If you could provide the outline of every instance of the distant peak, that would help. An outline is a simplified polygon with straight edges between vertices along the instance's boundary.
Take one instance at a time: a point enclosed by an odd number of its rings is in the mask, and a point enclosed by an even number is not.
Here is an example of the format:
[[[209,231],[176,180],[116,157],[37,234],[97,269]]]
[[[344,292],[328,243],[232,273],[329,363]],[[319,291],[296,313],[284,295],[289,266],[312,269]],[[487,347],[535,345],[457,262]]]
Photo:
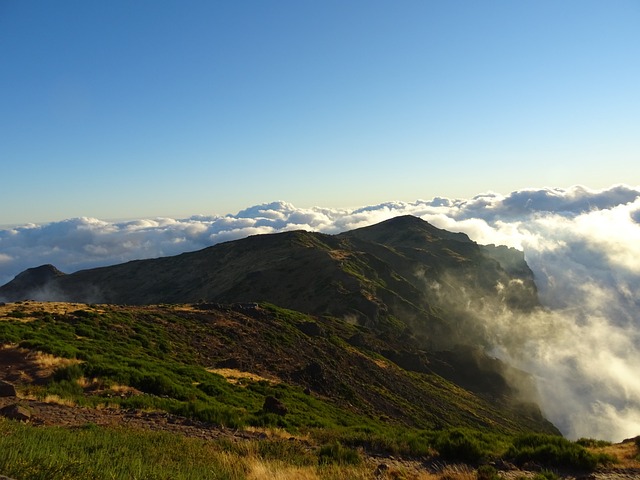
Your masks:
[[[44,284],[53,278],[66,275],[54,266],[55,265],[47,264],[36,267],[27,269],[15,277],[14,281],[19,282],[27,282],[32,285],[40,285]]]
[[[421,230],[439,230],[428,222],[416,216],[410,215],[401,215],[364,228],[366,229],[381,230],[391,229],[396,230],[413,230],[417,229]]]
[[[429,223],[420,218],[413,215],[401,215],[382,222],[380,223],[381,225],[385,224],[390,225],[390,224],[401,225],[424,225]]]

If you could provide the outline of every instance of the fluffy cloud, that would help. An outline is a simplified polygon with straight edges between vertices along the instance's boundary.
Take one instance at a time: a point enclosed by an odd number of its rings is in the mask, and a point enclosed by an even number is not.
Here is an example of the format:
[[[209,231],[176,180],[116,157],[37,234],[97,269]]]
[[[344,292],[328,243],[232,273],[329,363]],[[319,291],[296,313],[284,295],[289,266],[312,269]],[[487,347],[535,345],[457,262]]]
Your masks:
[[[251,235],[298,229],[335,233],[373,224],[400,215],[410,214],[418,216],[441,228],[464,232],[477,242],[509,245],[524,250],[527,261],[534,272],[541,299],[548,310],[533,317],[519,317],[502,311],[485,312],[486,331],[493,336],[496,354],[533,373],[538,380],[543,410],[569,437],[589,436],[618,440],[640,433],[640,385],[634,372],[640,371],[640,315],[640,188],[618,185],[602,190],[592,190],[578,186],[566,189],[526,189],[503,195],[489,192],[470,199],[450,199],[438,197],[428,201],[390,202],[349,210],[318,208],[301,209],[285,202],[276,202],[250,207],[234,215],[216,216],[195,216],[184,219],[155,218],[124,222],[105,222],[87,217],[40,225],[26,225],[0,231],[0,285],[27,268],[50,262],[66,272],[136,259],[172,255]]]

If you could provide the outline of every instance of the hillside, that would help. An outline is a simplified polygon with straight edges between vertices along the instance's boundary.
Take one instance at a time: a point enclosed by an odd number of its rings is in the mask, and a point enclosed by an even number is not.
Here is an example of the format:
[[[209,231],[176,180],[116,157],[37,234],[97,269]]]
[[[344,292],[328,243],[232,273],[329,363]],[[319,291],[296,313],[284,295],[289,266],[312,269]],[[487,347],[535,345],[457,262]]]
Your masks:
[[[106,386],[112,381],[137,390],[143,397],[126,398],[125,404],[142,401],[183,414],[193,408],[192,415],[208,421],[210,415],[230,415],[225,423],[241,424],[264,423],[299,428],[325,424],[380,425],[435,429],[457,426],[484,428],[511,433],[521,431],[557,432],[533,407],[526,411],[518,405],[497,404],[461,388],[428,368],[429,358],[398,341],[383,341],[371,330],[328,317],[317,318],[266,304],[121,307],[112,305],[48,304],[30,302],[0,306],[0,344],[18,344],[23,348],[81,360],[81,376],[98,379]],[[281,396],[290,413],[282,418],[263,417],[259,412],[267,392],[274,396]],[[421,371],[407,370],[388,357],[424,362]],[[83,393],[89,403],[105,400],[102,390],[94,386]],[[242,386],[225,381],[225,375],[247,376]],[[4,379],[20,383],[20,375]],[[162,397],[173,399],[167,406]]]
[[[302,231],[255,236],[176,256],[137,261],[65,275],[54,267],[47,265],[25,271],[0,289],[0,298],[11,301],[27,299],[139,305],[196,303],[200,305],[268,303],[313,316],[314,321],[353,326],[350,335],[342,339],[353,348],[369,351],[407,371],[439,376],[503,409],[519,408],[522,415],[540,417],[537,411],[535,386],[525,373],[517,371],[483,353],[489,339],[484,339],[482,326],[470,304],[496,304],[527,311],[538,306],[533,276],[521,252],[504,247],[480,246],[463,234],[447,232],[415,217],[405,216],[334,236]],[[420,389],[411,383],[399,388],[403,402],[421,402]],[[263,341],[263,335],[250,331],[242,339],[241,345]],[[395,412],[398,406],[382,404],[384,396],[375,396],[381,414],[387,407]],[[328,365],[322,371],[335,374],[343,369]],[[307,372],[308,383],[323,376]],[[361,357],[355,357],[344,364],[359,365]],[[401,409],[400,418],[412,417]],[[288,378],[293,380],[295,372],[287,372]],[[363,382],[378,381],[367,377]],[[314,360],[317,353],[307,353]],[[275,368],[269,360],[263,363]]]
[[[328,317],[318,318],[266,304],[129,306],[21,302],[0,305],[0,471],[18,479],[114,478],[247,479],[285,478],[436,479],[474,479],[500,468],[505,478],[531,478],[530,467],[564,469],[563,479],[610,464],[618,451],[594,441],[584,445],[600,449],[593,453],[556,435],[557,431],[533,409],[525,416],[521,408],[505,408],[463,389],[433,372],[416,372],[405,369],[365,345],[384,345],[402,356],[410,353],[402,343],[382,342],[370,329]],[[634,478],[638,471],[637,451],[633,442],[624,444],[624,465],[588,477],[602,479]],[[3,417],[27,420],[24,426]],[[540,453],[530,447],[538,444]]]

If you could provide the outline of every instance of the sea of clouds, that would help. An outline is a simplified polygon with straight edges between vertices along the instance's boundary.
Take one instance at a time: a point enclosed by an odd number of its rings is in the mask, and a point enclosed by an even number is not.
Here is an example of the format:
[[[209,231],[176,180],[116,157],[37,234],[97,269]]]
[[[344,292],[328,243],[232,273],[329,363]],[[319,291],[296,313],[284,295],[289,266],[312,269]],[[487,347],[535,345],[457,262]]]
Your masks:
[[[410,214],[418,216],[440,228],[468,234],[470,238],[481,244],[501,244],[521,249],[534,274],[545,311],[524,317],[507,311],[489,311],[483,318],[494,347],[494,354],[532,373],[537,380],[543,412],[570,438],[593,437],[617,441],[640,434],[640,254],[640,187],[618,185],[602,190],[592,190],[578,186],[565,189],[524,189],[505,195],[486,193],[466,200],[441,198],[411,202],[391,202],[354,209],[299,208],[282,201],[247,208],[234,215],[216,216],[196,216],[182,219],[160,218],[120,222],[107,222],[91,218],[79,218],[39,225],[31,224],[0,230],[0,285],[27,268],[49,263],[68,273],[78,270],[144,258],[172,255],[251,235],[298,229],[335,233],[373,224],[400,215]]]

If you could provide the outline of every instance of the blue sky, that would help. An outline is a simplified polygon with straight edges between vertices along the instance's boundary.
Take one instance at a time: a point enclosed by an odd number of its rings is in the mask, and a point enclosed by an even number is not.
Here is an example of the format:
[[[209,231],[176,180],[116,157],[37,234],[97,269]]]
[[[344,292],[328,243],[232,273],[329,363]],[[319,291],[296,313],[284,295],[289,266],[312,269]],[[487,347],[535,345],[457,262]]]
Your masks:
[[[281,199],[299,206],[351,207],[393,200],[410,201],[438,196],[465,198],[487,191],[507,192],[528,187],[565,187],[576,184],[599,189],[617,183],[640,185],[640,4],[636,1],[279,1],[116,1],[0,2],[0,164],[4,177],[0,191],[0,225],[50,221],[83,216],[105,219],[233,213],[251,205]]]

